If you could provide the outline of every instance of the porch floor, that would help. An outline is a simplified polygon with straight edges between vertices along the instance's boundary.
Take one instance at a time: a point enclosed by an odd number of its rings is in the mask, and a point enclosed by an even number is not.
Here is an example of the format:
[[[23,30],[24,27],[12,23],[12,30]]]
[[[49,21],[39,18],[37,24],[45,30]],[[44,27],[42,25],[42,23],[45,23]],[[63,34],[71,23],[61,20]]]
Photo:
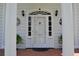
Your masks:
[[[58,49],[50,49],[47,51],[42,51],[44,52],[39,51],[35,51],[31,49],[18,49],[16,53],[17,53],[17,56],[61,56],[62,52],[62,50]],[[0,56],[4,56],[4,49],[0,49]],[[75,53],[73,54],[77,54],[75,55],[79,56],[79,49],[75,49]]]
[[[47,51],[35,51],[31,49],[27,49],[21,50],[22,49],[18,50],[17,51],[17,55],[20,56],[61,56],[61,50],[57,49],[50,49]]]

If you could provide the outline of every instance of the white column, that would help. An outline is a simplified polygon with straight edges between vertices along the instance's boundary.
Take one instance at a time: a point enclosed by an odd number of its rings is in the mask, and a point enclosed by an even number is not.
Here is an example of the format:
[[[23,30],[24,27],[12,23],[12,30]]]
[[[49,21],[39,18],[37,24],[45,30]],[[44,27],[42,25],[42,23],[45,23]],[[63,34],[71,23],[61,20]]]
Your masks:
[[[62,52],[64,56],[70,56],[74,55],[74,29],[73,24],[74,26],[73,21],[73,17],[72,4],[70,2],[69,4],[67,3],[68,4],[64,3],[62,4],[61,5],[62,20],[62,26],[63,40],[63,51]]]
[[[6,10],[5,21],[5,55],[8,56],[15,56],[16,54],[16,14],[17,8],[17,4],[13,3],[9,3],[9,5],[7,2],[6,6]]]

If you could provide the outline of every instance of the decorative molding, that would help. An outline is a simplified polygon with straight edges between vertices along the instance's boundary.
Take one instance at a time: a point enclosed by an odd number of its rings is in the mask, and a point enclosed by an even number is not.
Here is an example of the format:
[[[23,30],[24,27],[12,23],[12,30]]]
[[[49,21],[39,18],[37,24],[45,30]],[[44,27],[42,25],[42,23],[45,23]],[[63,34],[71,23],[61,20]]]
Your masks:
[[[35,11],[28,14],[31,15],[36,15],[40,14],[45,15],[51,15],[51,13],[46,11]]]

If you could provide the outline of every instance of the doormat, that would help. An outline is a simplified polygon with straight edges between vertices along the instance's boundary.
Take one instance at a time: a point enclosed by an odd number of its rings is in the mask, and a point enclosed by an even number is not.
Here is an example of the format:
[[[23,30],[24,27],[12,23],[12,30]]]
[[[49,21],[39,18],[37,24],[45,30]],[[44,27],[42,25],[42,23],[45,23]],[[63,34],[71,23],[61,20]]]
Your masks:
[[[48,48],[32,48],[33,51],[48,51],[50,49]]]

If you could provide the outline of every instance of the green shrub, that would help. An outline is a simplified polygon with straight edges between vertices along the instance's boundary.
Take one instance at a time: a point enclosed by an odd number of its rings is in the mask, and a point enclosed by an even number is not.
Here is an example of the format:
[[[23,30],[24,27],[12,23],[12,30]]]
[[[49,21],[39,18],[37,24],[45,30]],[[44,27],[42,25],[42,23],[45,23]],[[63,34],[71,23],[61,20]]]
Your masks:
[[[62,44],[62,35],[60,35],[59,40],[59,44]]]
[[[18,34],[17,33],[16,41],[17,39],[16,43],[18,44],[22,43],[22,39],[23,40],[21,36]]]

